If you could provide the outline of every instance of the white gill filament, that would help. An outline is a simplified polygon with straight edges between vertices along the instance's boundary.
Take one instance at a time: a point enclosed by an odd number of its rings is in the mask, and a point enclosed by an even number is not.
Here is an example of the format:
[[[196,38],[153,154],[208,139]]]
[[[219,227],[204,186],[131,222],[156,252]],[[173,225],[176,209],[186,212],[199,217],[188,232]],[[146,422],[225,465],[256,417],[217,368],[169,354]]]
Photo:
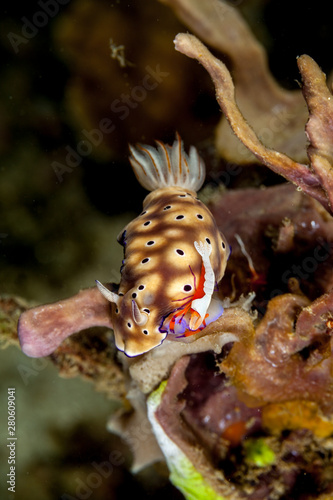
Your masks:
[[[195,147],[191,146],[188,154],[184,151],[183,142],[178,133],[172,146],[167,145],[157,140],[157,148],[147,145],[137,145],[136,148],[129,146],[131,154],[129,159],[135,174],[137,178],[143,187],[150,191],[160,188],[171,186],[177,186],[194,191],[198,191],[204,182],[205,176],[205,166]]]
[[[108,300],[113,303],[118,304],[120,297],[115,293],[111,291],[107,288],[101,283],[97,280],[95,280],[96,282],[97,287],[101,294]]]

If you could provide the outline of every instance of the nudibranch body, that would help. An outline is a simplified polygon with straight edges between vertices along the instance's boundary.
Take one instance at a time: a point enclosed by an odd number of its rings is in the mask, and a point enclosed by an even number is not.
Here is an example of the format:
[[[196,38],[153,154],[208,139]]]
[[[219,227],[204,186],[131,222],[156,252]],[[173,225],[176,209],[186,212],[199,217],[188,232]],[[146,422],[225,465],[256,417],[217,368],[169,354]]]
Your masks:
[[[130,161],[137,178],[143,187],[152,192],[144,200],[142,213],[125,227],[118,237],[118,241],[124,246],[124,256],[118,293],[111,292],[97,281],[98,288],[112,304],[112,317],[116,346],[130,356],[139,355],[161,344],[167,335],[179,338],[193,334],[220,316],[224,312],[221,303],[212,297],[217,284],[223,277],[229,252],[229,247],[209,210],[196,196],[205,178],[205,167],[195,148],[191,147],[188,155],[184,152],[182,140],[178,135],[172,147],[157,141],[157,148],[139,145],[136,149],[130,148],[131,154]]]

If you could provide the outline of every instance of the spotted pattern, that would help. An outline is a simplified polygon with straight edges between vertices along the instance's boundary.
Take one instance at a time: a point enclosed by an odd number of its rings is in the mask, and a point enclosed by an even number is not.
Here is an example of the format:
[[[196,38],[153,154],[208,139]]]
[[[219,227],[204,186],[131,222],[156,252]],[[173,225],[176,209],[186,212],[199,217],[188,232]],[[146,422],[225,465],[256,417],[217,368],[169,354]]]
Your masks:
[[[130,356],[142,354],[161,344],[167,335],[181,335],[193,332],[218,318],[224,312],[221,304],[212,298],[215,284],[220,281],[224,273],[229,252],[229,246],[217,226],[209,210],[198,198],[196,194],[203,184],[205,177],[205,166],[196,149],[192,145],[186,154],[181,138],[176,133],[176,140],[170,146],[157,140],[157,147],[139,144],[136,148],[130,146],[130,162],[139,183],[151,193],[144,200],[141,214],[123,229],[117,239],[124,248],[124,257],[121,267],[121,279],[117,294],[98,282],[98,288],[111,305],[111,312],[116,346]]]
[[[228,254],[226,241],[221,234],[212,215],[206,206],[197,199],[194,192],[189,192],[177,187],[169,187],[155,190],[145,198],[142,213],[125,227],[122,233],[123,237],[120,241],[124,248],[124,260],[120,288],[125,297],[117,308],[118,312],[114,317],[116,340],[119,348],[129,344],[135,331],[135,342],[149,347],[149,342],[155,347],[163,338],[160,328],[164,318],[175,310],[193,293],[199,281],[203,260],[194,246],[195,241],[205,241],[213,247],[210,259],[217,283],[224,274]],[[133,324],[132,307],[133,299],[147,322],[140,328]]]

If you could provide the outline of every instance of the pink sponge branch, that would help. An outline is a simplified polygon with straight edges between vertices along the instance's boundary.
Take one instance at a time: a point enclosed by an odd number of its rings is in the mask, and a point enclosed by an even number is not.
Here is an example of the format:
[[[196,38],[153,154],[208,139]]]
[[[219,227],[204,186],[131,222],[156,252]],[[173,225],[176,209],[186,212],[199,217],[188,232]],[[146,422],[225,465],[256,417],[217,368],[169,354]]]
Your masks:
[[[49,355],[61,344],[64,339],[81,330],[96,326],[104,326],[112,328],[110,309],[110,304],[100,293],[96,286],[82,291],[70,298],[51,304],[44,305],[33,308],[26,311],[20,316],[18,327],[18,335],[22,350],[27,355],[31,357],[41,357]]]

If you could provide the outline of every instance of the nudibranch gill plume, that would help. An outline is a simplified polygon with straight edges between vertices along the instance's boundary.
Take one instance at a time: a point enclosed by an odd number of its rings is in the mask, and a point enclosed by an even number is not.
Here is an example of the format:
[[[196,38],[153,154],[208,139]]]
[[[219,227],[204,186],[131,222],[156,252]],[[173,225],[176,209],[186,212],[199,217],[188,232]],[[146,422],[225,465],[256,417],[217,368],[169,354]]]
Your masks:
[[[197,332],[219,317],[223,312],[221,301],[213,297],[217,284],[223,276],[230,250],[225,238],[220,232],[210,211],[197,197],[196,193],[203,184],[205,177],[205,165],[193,145],[187,155],[184,151],[182,142],[178,133],[172,147],[156,140],[157,147],[139,145],[135,148],[130,146],[130,162],[140,184],[150,192],[144,200],[142,213],[123,229],[117,239],[124,248],[124,256],[118,293],[112,292],[98,281],[97,285],[102,294],[111,302],[111,311],[116,347],[130,356],[142,354],[161,344],[167,335],[180,339]]]

